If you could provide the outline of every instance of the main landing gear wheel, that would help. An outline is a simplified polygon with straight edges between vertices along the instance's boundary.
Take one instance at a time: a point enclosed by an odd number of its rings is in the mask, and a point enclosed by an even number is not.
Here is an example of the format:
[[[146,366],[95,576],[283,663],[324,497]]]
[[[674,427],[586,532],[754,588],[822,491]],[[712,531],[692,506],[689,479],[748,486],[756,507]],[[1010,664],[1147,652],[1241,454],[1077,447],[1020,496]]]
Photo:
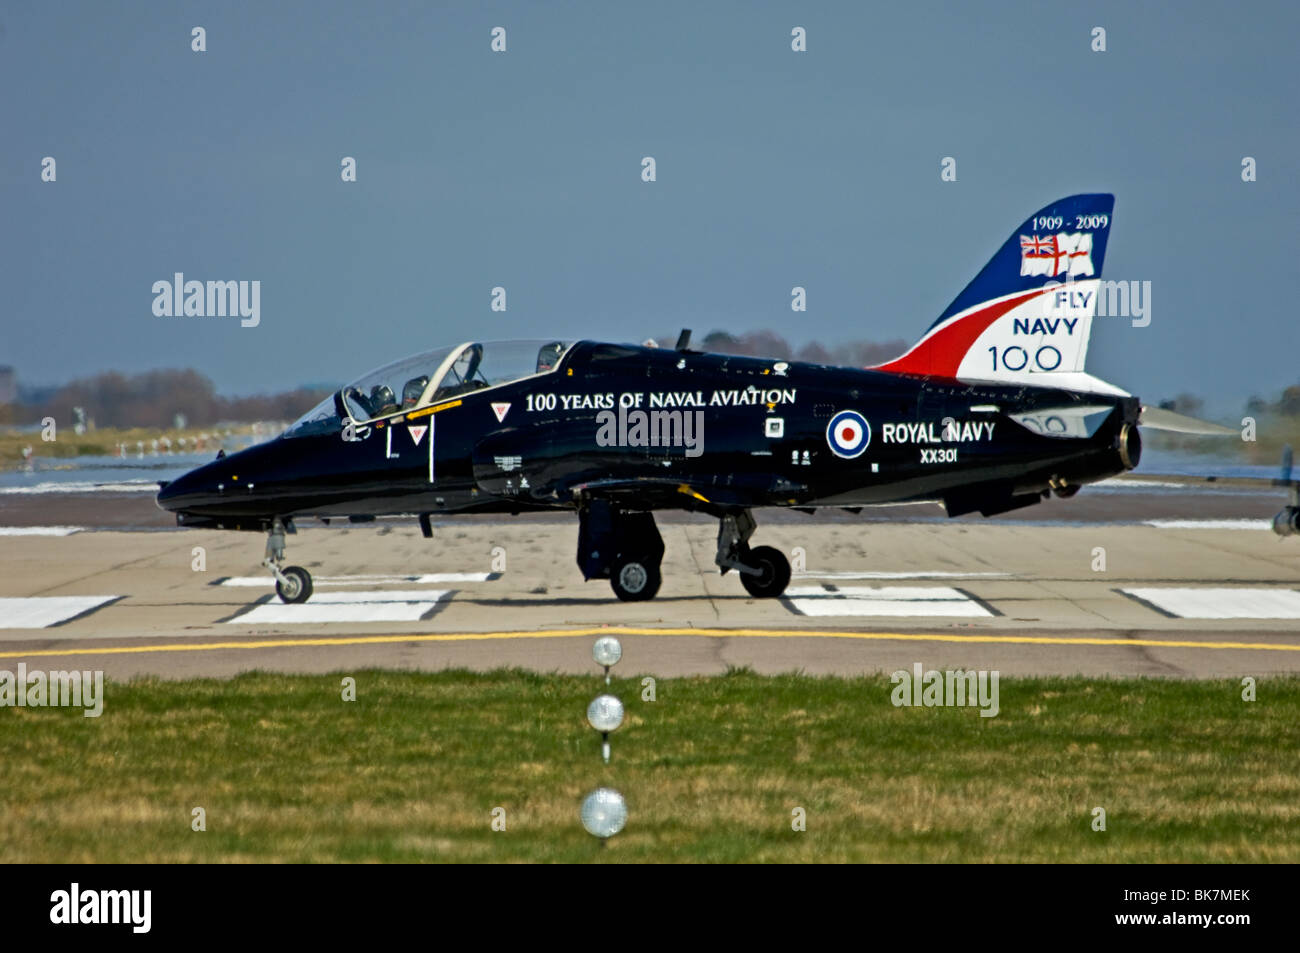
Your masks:
[[[289,604],[306,602],[313,593],[312,577],[306,569],[298,566],[289,566],[280,571],[282,578],[276,581],[276,591],[282,602]]]
[[[757,598],[777,598],[784,592],[791,578],[791,568],[788,560],[782,552],[771,546],[760,546],[750,550],[745,560],[751,567],[759,569],[759,574],[740,573],[741,582],[750,595]]]
[[[621,601],[645,601],[653,598],[660,588],[661,576],[659,564],[640,559],[621,559],[612,568],[610,579],[612,590]]]
[[[579,530],[577,561],[585,579],[608,578],[614,593],[620,601],[633,602],[653,599],[659,591],[662,579],[660,568],[665,548],[651,512],[622,510],[606,499],[584,497],[578,506]]]

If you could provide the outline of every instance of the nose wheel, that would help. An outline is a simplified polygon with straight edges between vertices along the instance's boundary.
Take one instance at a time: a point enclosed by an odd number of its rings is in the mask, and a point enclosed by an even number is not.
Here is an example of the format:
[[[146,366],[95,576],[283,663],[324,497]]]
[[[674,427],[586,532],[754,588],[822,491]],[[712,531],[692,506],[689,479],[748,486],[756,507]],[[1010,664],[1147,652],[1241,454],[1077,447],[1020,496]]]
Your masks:
[[[297,566],[280,567],[284,558],[285,544],[284,539],[286,528],[284,521],[277,517],[273,520],[269,535],[263,565],[269,569],[276,581],[276,592],[281,601],[287,604],[304,603],[310,598],[313,592],[312,575],[304,568]]]
[[[773,547],[761,546],[750,550],[746,560],[750,567],[758,570],[757,574],[742,571],[740,576],[742,585],[751,596],[758,598],[778,598],[785,590],[791,578],[791,568],[789,562],[783,553]]]
[[[734,568],[739,573],[742,585],[751,596],[758,598],[776,598],[783,594],[791,579],[791,568],[788,560],[782,552],[771,546],[749,547],[748,542],[757,526],[749,510],[744,510],[721,516],[715,561],[723,574]]]
[[[312,577],[308,571],[298,566],[290,566],[280,570],[276,583],[276,591],[281,601],[287,604],[307,602],[313,592]]]

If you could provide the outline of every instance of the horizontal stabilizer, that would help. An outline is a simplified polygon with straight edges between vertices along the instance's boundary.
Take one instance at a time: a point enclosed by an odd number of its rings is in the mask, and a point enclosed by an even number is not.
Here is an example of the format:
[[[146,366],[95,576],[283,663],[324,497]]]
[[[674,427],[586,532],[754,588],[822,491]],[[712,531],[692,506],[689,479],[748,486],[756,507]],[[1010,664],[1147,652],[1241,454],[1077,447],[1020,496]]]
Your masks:
[[[1219,436],[1234,436],[1238,434],[1238,430],[1157,407],[1143,406],[1139,420],[1140,426],[1151,429],[1194,435]]]

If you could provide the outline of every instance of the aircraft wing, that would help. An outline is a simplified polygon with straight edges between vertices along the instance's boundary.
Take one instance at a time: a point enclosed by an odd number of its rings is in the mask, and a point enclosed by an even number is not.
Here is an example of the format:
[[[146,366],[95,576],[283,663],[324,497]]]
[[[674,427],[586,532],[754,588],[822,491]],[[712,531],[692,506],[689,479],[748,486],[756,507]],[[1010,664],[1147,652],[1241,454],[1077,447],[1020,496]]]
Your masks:
[[[524,504],[554,505],[572,502],[581,495],[608,499],[627,509],[727,509],[763,505],[773,490],[788,490],[793,497],[803,489],[770,473],[741,470],[711,472],[695,467],[698,461],[654,455],[643,448],[596,448],[592,443],[592,427],[581,422],[568,426],[560,422],[528,437],[514,429],[493,433],[475,445],[472,458],[473,476],[480,491],[497,496],[517,499]]]
[[[756,486],[737,486],[724,484],[719,476],[701,479],[696,475],[685,483],[681,479],[644,477],[633,480],[600,479],[574,485],[573,492],[614,501],[624,508],[667,509],[674,508],[711,510],[717,508],[725,509],[744,508],[762,505],[763,496]]]

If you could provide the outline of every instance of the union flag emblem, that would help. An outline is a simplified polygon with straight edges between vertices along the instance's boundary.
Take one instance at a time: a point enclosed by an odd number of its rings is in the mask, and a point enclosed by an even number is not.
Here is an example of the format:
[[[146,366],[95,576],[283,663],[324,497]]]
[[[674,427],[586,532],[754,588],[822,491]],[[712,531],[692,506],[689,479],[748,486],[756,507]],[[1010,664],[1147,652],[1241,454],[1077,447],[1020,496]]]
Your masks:
[[[1062,233],[1045,236],[1019,236],[1022,254],[1020,277],[1037,276],[1091,276],[1095,273],[1091,260],[1092,234],[1088,232]]]

